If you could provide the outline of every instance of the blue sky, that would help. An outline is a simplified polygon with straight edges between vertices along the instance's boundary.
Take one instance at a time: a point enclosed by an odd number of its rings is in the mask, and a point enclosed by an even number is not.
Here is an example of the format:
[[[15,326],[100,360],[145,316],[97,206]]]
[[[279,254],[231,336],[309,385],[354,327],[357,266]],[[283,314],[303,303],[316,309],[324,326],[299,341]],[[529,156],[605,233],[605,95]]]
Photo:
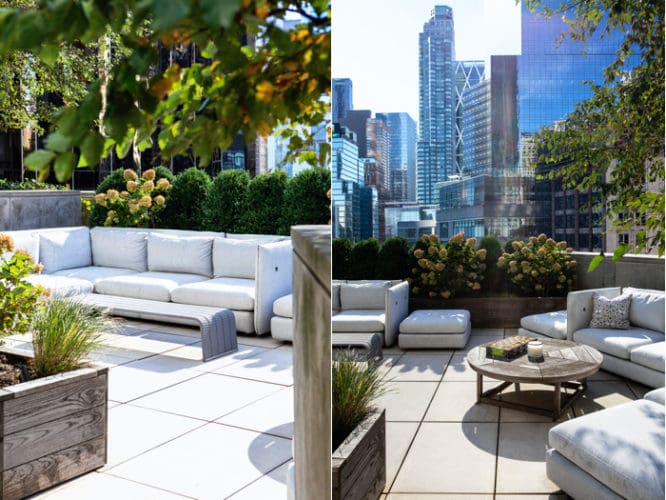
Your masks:
[[[354,91],[353,97],[355,109],[370,109],[374,112],[407,112],[418,122],[418,35],[436,2],[432,0],[334,0],[332,16],[332,74],[334,78],[348,77],[352,79]],[[456,58],[460,60],[485,60],[489,54],[520,54],[520,9],[515,0],[450,0],[436,3],[451,6],[454,14],[454,27],[456,39]]]

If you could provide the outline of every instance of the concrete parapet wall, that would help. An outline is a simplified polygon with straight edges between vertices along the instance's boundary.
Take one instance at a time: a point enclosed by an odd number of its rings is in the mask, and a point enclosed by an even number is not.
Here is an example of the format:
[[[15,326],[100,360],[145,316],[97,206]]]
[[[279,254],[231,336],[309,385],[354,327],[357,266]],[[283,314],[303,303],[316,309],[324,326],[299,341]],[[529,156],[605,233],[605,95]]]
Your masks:
[[[588,267],[593,258],[599,254],[588,252],[573,252],[573,256],[578,262],[578,278],[577,289],[585,289],[617,286],[642,288],[660,290],[665,290],[665,258],[649,255],[626,255],[617,262],[613,262],[612,255],[606,255],[604,262],[591,273],[587,272]]]
[[[26,191],[21,190],[17,191],[0,191],[0,231],[76,226],[81,226],[81,196],[79,191],[73,190],[64,191],[56,190],[34,190]]]

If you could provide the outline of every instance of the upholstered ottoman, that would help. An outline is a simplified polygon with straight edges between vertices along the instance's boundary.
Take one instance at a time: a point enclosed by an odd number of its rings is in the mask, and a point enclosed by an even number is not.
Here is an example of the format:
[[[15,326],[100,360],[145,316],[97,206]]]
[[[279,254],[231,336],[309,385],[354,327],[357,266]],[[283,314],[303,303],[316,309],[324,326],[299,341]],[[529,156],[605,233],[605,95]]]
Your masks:
[[[643,399],[588,414],[562,423],[550,429],[548,438],[549,448],[546,458],[546,470],[548,478],[563,489],[567,494],[578,500],[593,499],[638,499],[648,500],[664,498],[664,392],[663,388],[647,394]]]
[[[440,309],[415,310],[399,324],[399,347],[403,349],[425,349],[432,348],[437,349],[464,348],[471,333],[470,313],[466,310],[458,309],[444,310]]]
[[[567,334],[567,310],[556,311],[531,315],[521,318],[519,332],[520,335],[539,337],[546,337],[555,339],[566,340]]]

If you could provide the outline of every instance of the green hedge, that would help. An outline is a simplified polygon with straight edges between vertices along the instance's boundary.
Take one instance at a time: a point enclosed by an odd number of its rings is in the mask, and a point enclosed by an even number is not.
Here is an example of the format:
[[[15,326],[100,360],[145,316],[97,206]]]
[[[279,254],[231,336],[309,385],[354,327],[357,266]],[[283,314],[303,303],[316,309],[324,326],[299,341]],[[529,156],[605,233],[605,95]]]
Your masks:
[[[247,203],[247,195],[250,178],[245,170],[224,170],[214,179],[203,209],[203,224],[207,230],[219,232],[241,232],[240,220]]]
[[[284,193],[287,186],[288,177],[284,171],[277,171],[257,176],[250,181],[247,191],[247,199],[244,211],[240,215],[240,232],[263,234],[277,234],[280,230],[280,218],[282,214]]]
[[[196,167],[190,167],[177,175],[173,183],[165,208],[160,217],[161,221],[160,225],[177,229],[205,229],[202,222],[203,208],[211,182],[210,178],[205,172]]]

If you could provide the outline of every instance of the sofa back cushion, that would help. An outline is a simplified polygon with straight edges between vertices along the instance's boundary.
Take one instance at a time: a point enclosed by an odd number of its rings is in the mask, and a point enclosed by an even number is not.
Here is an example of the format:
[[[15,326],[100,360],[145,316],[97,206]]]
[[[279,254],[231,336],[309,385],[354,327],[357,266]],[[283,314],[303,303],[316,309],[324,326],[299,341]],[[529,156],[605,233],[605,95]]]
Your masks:
[[[147,271],[147,239],[148,233],[144,231],[129,230],[124,228],[102,227],[94,227],[90,232],[93,265],[101,267],[122,268],[143,272]]]
[[[213,271],[215,277],[225,277],[234,278],[255,279],[256,273],[256,263],[258,252],[258,247],[262,242],[250,239],[241,240],[226,238],[215,238],[213,245]]]
[[[21,249],[29,252],[35,262],[39,262],[39,234],[36,232],[27,230],[23,231],[10,231],[3,233],[9,235],[13,239],[14,245],[14,251],[3,253],[0,257],[6,259],[11,259],[15,251]]]
[[[357,309],[379,309],[384,310],[386,306],[386,296],[387,290],[390,286],[390,282],[374,282],[372,283],[344,283],[340,285],[340,305],[342,310]]]
[[[88,227],[77,227],[75,228],[65,228],[57,230],[47,230],[40,233],[39,250],[39,260],[44,266],[43,273],[52,273],[60,270],[91,266],[92,263],[90,237]]]
[[[665,296],[663,292],[632,288],[624,288],[622,293],[630,293],[632,297],[629,313],[629,319],[632,324],[640,327],[665,333]]]
[[[333,282],[331,290],[331,307],[333,311],[338,311],[341,309],[340,296],[340,291],[341,283],[337,283]]]
[[[175,237],[162,234],[150,233],[147,238],[147,262],[149,271],[195,274],[204,276],[212,277],[212,237]]]

